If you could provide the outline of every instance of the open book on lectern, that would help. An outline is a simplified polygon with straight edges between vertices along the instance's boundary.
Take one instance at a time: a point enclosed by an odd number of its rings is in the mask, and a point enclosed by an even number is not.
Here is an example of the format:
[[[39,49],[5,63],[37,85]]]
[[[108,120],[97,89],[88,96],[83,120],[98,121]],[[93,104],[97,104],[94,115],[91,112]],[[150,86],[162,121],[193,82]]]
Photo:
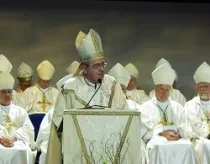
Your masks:
[[[141,124],[140,119],[140,112],[130,110],[108,109],[101,110],[101,109],[72,109],[70,110],[65,110],[63,117],[63,154],[64,164],[109,164],[139,164],[141,157],[141,132],[140,128]]]

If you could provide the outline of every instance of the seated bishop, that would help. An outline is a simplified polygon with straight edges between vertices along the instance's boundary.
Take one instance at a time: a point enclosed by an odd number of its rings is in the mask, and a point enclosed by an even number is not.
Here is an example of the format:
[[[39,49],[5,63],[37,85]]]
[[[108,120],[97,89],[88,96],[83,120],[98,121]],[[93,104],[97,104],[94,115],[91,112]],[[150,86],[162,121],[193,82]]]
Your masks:
[[[19,83],[15,90],[16,90],[17,93],[20,100],[21,99],[22,101],[23,90],[24,92],[27,88],[31,87],[32,84],[33,72],[32,68],[28,65],[26,63],[22,62],[18,68],[17,71],[17,78]]]
[[[6,72],[1,72],[3,73],[0,73],[0,104],[0,163],[3,164],[33,164],[35,159],[35,153],[32,152],[32,149],[35,148],[34,141],[33,142],[34,136],[34,128],[31,122],[27,113],[24,109],[19,106],[13,104],[11,100],[12,100],[12,95],[14,83],[14,79],[10,73]]]
[[[175,79],[173,83],[173,88],[171,89],[170,98],[175,101],[179,103],[183,106],[184,106],[186,102],[186,98],[185,97],[180,91],[180,90],[177,89],[176,86],[178,78],[176,71],[173,69],[175,73],[176,77],[175,75]],[[166,59],[162,58],[157,62],[155,69],[156,68],[163,64],[166,64],[172,68],[171,65]],[[152,90],[149,95],[150,98],[154,97],[155,93],[155,90]]]
[[[174,101],[169,98],[175,76],[173,69],[166,64],[164,64],[155,69],[152,73],[152,76],[155,87],[155,96],[150,100],[141,105],[141,113],[142,123],[147,127],[147,131],[143,137],[144,141],[147,143],[146,154],[147,160],[147,164],[198,164],[197,155],[193,145],[189,139],[185,139],[185,132],[187,129],[187,123],[186,119],[182,105]]]
[[[141,104],[149,100],[149,98],[145,92],[145,91],[141,89],[137,89],[138,85],[137,87],[137,81],[139,76],[139,72],[135,65],[131,63],[128,63],[125,67],[128,72],[129,72],[131,77],[128,85],[126,88],[126,94],[127,98],[132,100],[138,103],[139,104]]]
[[[191,128],[187,128],[192,130],[187,134],[190,139],[194,142],[196,150],[200,159],[201,164],[209,164],[210,160],[210,107],[210,66],[205,62],[203,62],[196,70],[193,77],[196,84],[197,96],[190,100],[185,104],[184,109],[186,113],[188,122]]]
[[[30,87],[25,90],[22,97],[25,109],[26,109],[28,113],[32,113],[43,112],[45,113],[53,107],[54,107],[58,93],[58,90],[50,85],[51,84],[51,80],[54,74],[55,70],[54,66],[47,60],[43,60],[37,67],[37,73],[38,75],[37,80],[35,85]]]
[[[13,67],[12,65],[5,55],[1,54],[0,57],[0,72],[8,72],[10,73]],[[23,104],[16,91],[13,89],[13,95],[12,100],[13,104],[15,104],[20,106],[24,105]]]

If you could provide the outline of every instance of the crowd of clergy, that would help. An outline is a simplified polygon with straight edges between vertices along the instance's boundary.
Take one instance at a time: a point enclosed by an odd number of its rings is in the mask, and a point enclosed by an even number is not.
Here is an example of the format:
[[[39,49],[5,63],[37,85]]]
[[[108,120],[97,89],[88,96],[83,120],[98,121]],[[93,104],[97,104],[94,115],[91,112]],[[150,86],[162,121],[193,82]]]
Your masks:
[[[56,83],[56,87],[52,87],[51,81],[56,70],[53,65],[49,60],[45,60],[38,64],[36,69],[37,73],[37,77],[34,76],[34,71],[27,63],[22,62],[17,70],[17,74],[18,86],[14,86],[16,77],[11,76],[12,65],[6,55],[0,54],[0,164],[34,164],[38,150],[42,153],[39,158],[39,164],[58,164],[62,163],[62,154],[60,149],[56,147],[56,137],[60,136],[55,134],[62,123],[62,117],[64,109],[73,109],[85,107],[93,107],[98,105],[121,110],[134,110],[141,113],[141,152],[138,154],[141,159],[141,164],[210,164],[210,158],[210,67],[207,62],[203,61],[200,66],[196,68],[193,76],[197,92],[195,97],[191,100],[187,101],[184,95],[176,88],[176,84],[178,75],[170,63],[166,59],[162,58],[158,61],[151,75],[154,85],[154,89],[147,95],[144,90],[139,88],[138,83],[139,72],[135,65],[131,63],[124,65],[117,63],[105,74],[106,63],[101,39],[98,33],[92,29],[87,34],[79,32],[75,41],[75,45],[79,55],[80,61],[73,61],[67,69],[67,75],[61,79]],[[29,116],[35,113],[46,113],[41,123],[37,139],[34,141],[34,128]],[[94,97],[91,96],[98,90]]]

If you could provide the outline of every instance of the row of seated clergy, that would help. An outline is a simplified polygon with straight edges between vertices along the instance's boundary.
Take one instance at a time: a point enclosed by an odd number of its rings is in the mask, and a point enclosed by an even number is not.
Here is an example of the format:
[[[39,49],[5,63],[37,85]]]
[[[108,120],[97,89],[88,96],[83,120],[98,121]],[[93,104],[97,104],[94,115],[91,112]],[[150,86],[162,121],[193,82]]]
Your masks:
[[[153,158],[147,158],[147,163],[198,163],[196,152],[190,140],[184,139],[180,139],[181,136],[184,137],[191,133],[190,128],[186,128],[186,119],[184,111],[181,105],[169,99],[168,98],[170,89],[175,78],[175,74],[172,68],[165,64],[157,68],[152,74],[153,79],[156,87],[155,91],[158,93],[155,98],[143,104],[140,109],[142,113],[142,123],[146,126],[147,130],[143,136],[143,139],[147,142],[146,151],[146,157],[155,157]],[[55,129],[59,128],[62,118],[62,113],[64,109],[70,109],[79,107],[83,107],[86,105],[81,105],[81,103],[74,99],[75,95],[82,97],[85,100],[89,100],[88,98],[93,94],[97,87],[96,88],[87,81],[83,81],[89,71],[89,69],[93,69],[95,65],[100,64],[100,68],[96,71],[103,71],[104,67],[103,62],[102,58],[90,60],[88,67],[86,64],[83,69],[87,72],[84,72],[84,77],[82,76],[73,77],[63,88],[76,92],[67,92],[68,99],[63,98],[62,94],[59,95],[58,103],[55,107],[52,119],[52,124],[50,132],[50,141],[52,141],[49,145],[49,150],[51,150],[47,157],[47,162],[52,163],[60,152],[55,152],[55,150],[60,150],[53,146],[56,142],[56,136]],[[90,105],[99,104],[100,96],[100,89],[98,93]],[[102,85],[108,85],[107,80],[108,78],[110,84],[111,78],[105,74],[102,81]],[[104,87],[100,88],[103,93],[106,93],[110,90],[102,90]],[[87,54],[92,55],[87,52],[84,54],[84,52],[80,52],[80,55],[87,55]],[[90,88],[92,92],[90,95],[85,95],[90,92],[86,90]],[[87,40],[83,39],[83,46],[85,45]],[[65,102],[65,100],[73,100],[70,102]],[[172,159],[177,159],[168,161],[164,159]],[[92,29],[89,34],[94,33]],[[163,94],[163,96],[158,97],[158,94],[161,95]],[[122,101],[113,101],[116,102],[122,102],[123,98]],[[101,105],[107,106],[105,103]],[[99,55],[104,54],[102,53],[98,53]],[[55,161],[59,163],[60,160]],[[87,96],[86,98],[83,96]],[[67,107],[64,105],[68,105]],[[127,108],[126,106],[123,107]]]
[[[139,73],[135,65],[131,63],[130,63],[125,66],[126,70],[130,73],[131,77],[130,81],[127,87],[126,88],[126,94],[128,98],[138,103],[139,104],[141,104],[153,98],[155,93],[155,91],[154,90],[150,91],[149,96],[148,97],[144,91],[145,90],[137,89],[138,85],[137,78],[138,80]],[[166,59],[162,58],[157,62],[157,63],[155,67],[156,68],[163,64],[166,64],[172,68],[176,74],[176,77],[173,84],[173,88],[171,89],[170,96],[171,99],[179,103],[184,106],[186,102],[186,99],[184,95],[177,89],[176,90],[176,85],[178,78],[176,71],[173,69],[171,65]]]
[[[30,100],[30,102],[24,103],[27,100],[23,100],[23,91],[32,85],[33,70],[30,66],[23,62],[20,65],[17,70],[17,76],[19,84],[13,92],[13,103],[17,105],[21,106],[27,109],[29,113],[44,111],[51,108],[54,101],[54,97],[56,97],[56,92],[55,88],[49,88],[49,90],[44,86],[39,86],[39,81],[46,82],[46,80],[43,80],[48,78],[54,73],[54,68],[52,64],[48,61],[42,61],[37,67],[38,80],[37,85],[33,86],[29,91],[27,89],[27,94],[25,94],[24,99]],[[154,95],[154,90],[150,92],[149,98],[144,91],[145,90],[137,89],[137,81],[139,74],[137,69],[134,64],[128,63],[125,67],[130,74],[131,74],[131,78],[127,88],[126,94],[129,99],[131,99],[140,104],[151,99]],[[8,59],[2,54],[0,56],[0,72],[7,71],[11,73],[12,65]],[[180,103],[183,105],[186,103],[186,99],[180,91],[174,88],[171,92],[170,97],[171,99]],[[80,63],[74,60],[69,66],[66,71],[70,74],[74,74],[79,67]],[[156,65],[156,69],[160,65],[165,63],[171,65],[165,58],[161,58]],[[41,92],[44,87],[47,91],[44,96]],[[31,99],[31,97],[36,97],[39,99],[37,101],[36,98]],[[30,107],[34,107],[36,109],[30,109]],[[176,79],[174,82],[178,80],[176,75]],[[32,92],[32,96],[31,96],[30,92]],[[40,78],[43,77],[45,79]],[[40,87],[41,91],[39,89]],[[49,92],[52,91],[52,93]]]
[[[15,80],[14,79],[10,73],[6,72],[1,72],[0,75],[0,131],[0,163],[5,164],[33,164],[35,159],[36,153],[36,151],[31,151],[35,148],[34,137],[34,128],[32,124],[26,111],[21,107],[15,105],[11,102],[12,100],[12,94]]]
[[[168,142],[167,139],[171,140],[175,140],[180,137],[176,131],[178,130],[182,131],[187,130],[184,127],[183,114],[183,110],[181,105],[173,101],[169,100],[163,103],[154,98],[154,99],[148,102],[143,104],[141,108],[137,103],[127,99],[129,108],[132,109],[142,111],[143,117],[143,123],[148,127],[153,120],[153,125],[158,124],[158,126],[154,128],[155,134],[152,138],[147,145],[147,152],[145,155],[145,146],[143,141],[143,145],[141,146],[142,150],[142,163],[145,163],[145,156],[150,156],[147,160],[148,163],[160,163],[165,157],[164,153],[168,152],[168,158],[173,157],[176,150],[182,148],[182,152],[175,154],[175,157],[180,157],[174,162],[183,163],[184,160],[190,163],[197,163],[197,156],[195,152],[194,148],[192,144],[189,140],[184,139],[180,139],[179,141]],[[121,85],[123,91],[125,91],[125,86],[127,86],[130,78],[129,73],[125,70],[123,66],[118,63],[110,70],[108,74],[115,78]],[[161,83],[167,83],[162,85],[158,84],[159,78],[164,76],[171,77],[167,74],[173,75],[172,71],[165,65],[160,67],[159,69],[153,72],[154,82],[157,86],[156,91],[160,93],[160,90],[164,89],[168,91],[169,84],[172,80],[165,79],[167,82],[161,81]],[[40,149],[43,149],[43,153],[40,159],[45,160],[44,156],[47,149],[47,144],[50,131],[50,124],[52,116],[52,110],[48,115],[47,114],[44,122],[46,123],[41,126],[40,137],[39,141],[44,141],[43,147]],[[170,136],[176,137],[174,139],[164,138],[164,133],[171,132]],[[158,158],[151,158],[150,155],[155,153],[159,154]],[[163,136],[156,135],[165,128],[166,132],[163,132]],[[164,111],[161,115],[159,109],[165,108],[167,107],[167,111]],[[149,135],[149,134],[145,134],[144,139],[146,139]],[[142,127],[142,135],[146,131]],[[157,120],[161,120],[163,117],[162,122],[158,123]],[[145,120],[150,115],[150,119],[145,121]],[[147,110],[151,108],[151,114]],[[186,156],[180,156],[183,152]],[[165,161],[165,163],[170,163],[170,161]],[[64,83],[60,79],[61,84]],[[163,71],[168,70],[167,73]],[[167,123],[170,119],[172,121]],[[66,80],[64,77],[64,82]],[[48,139],[42,137],[44,136]]]
[[[42,153],[40,157],[40,163],[43,164],[45,163],[47,149],[49,138],[50,131],[50,127],[53,111],[55,109],[51,109],[46,115],[41,124],[37,140],[36,142],[38,147],[41,149]],[[129,82],[130,78],[130,74],[126,71],[124,67],[118,63],[109,71],[108,75],[109,75],[115,78],[121,85],[121,87],[125,94],[125,86],[127,86]],[[61,92],[62,89],[62,86],[67,84],[69,81],[73,76],[74,75],[70,75],[66,76],[57,82],[57,86]],[[134,110],[140,110],[140,105],[137,103],[129,99],[127,99],[129,109]],[[145,164],[146,161],[145,156],[145,145],[142,139],[141,144],[141,164]],[[142,129],[142,131],[145,131],[145,129]]]
[[[168,64],[163,64],[157,68],[152,72],[152,76],[155,87],[155,96],[150,100],[141,105],[141,115],[142,123],[147,127],[147,131],[143,136],[143,140],[147,143],[146,150],[146,159],[148,164],[178,164],[176,163],[185,164],[197,164],[199,160],[195,151],[193,143],[188,139],[186,138],[185,134],[188,134],[188,130],[186,117],[182,105],[170,99],[169,98],[170,90],[175,78],[175,74],[172,68]]]
[[[26,109],[28,113],[36,113],[43,112],[45,113],[54,106],[58,94],[58,90],[50,85],[50,81],[54,75],[55,69],[51,63],[46,60],[42,62],[37,66],[37,73],[38,77],[37,80],[36,85],[29,87],[23,91],[21,89],[17,90],[18,95],[21,100],[22,103],[24,108]],[[18,70],[18,71],[23,82],[25,80],[29,83],[28,78],[31,78],[32,71],[30,67],[25,64],[21,64]],[[69,65],[68,70],[67,68],[68,73],[73,74],[76,72],[79,67],[79,62],[75,61]],[[30,75],[30,77],[27,76]],[[20,87],[23,88],[23,87],[24,86]]]

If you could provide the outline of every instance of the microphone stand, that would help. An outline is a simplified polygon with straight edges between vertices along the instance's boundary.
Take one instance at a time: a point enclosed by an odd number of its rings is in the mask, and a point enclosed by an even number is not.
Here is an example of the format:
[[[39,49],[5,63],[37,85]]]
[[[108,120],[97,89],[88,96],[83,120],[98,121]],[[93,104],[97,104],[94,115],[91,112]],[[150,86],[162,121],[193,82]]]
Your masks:
[[[91,101],[94,97],[100,88],[102,84],[102,80],[100,79],[97,81],[101,84],[100,85],[90,99],[87,104],[84,108],[88,108],[88,105],[90,109],[90,106],[89,105]]]

